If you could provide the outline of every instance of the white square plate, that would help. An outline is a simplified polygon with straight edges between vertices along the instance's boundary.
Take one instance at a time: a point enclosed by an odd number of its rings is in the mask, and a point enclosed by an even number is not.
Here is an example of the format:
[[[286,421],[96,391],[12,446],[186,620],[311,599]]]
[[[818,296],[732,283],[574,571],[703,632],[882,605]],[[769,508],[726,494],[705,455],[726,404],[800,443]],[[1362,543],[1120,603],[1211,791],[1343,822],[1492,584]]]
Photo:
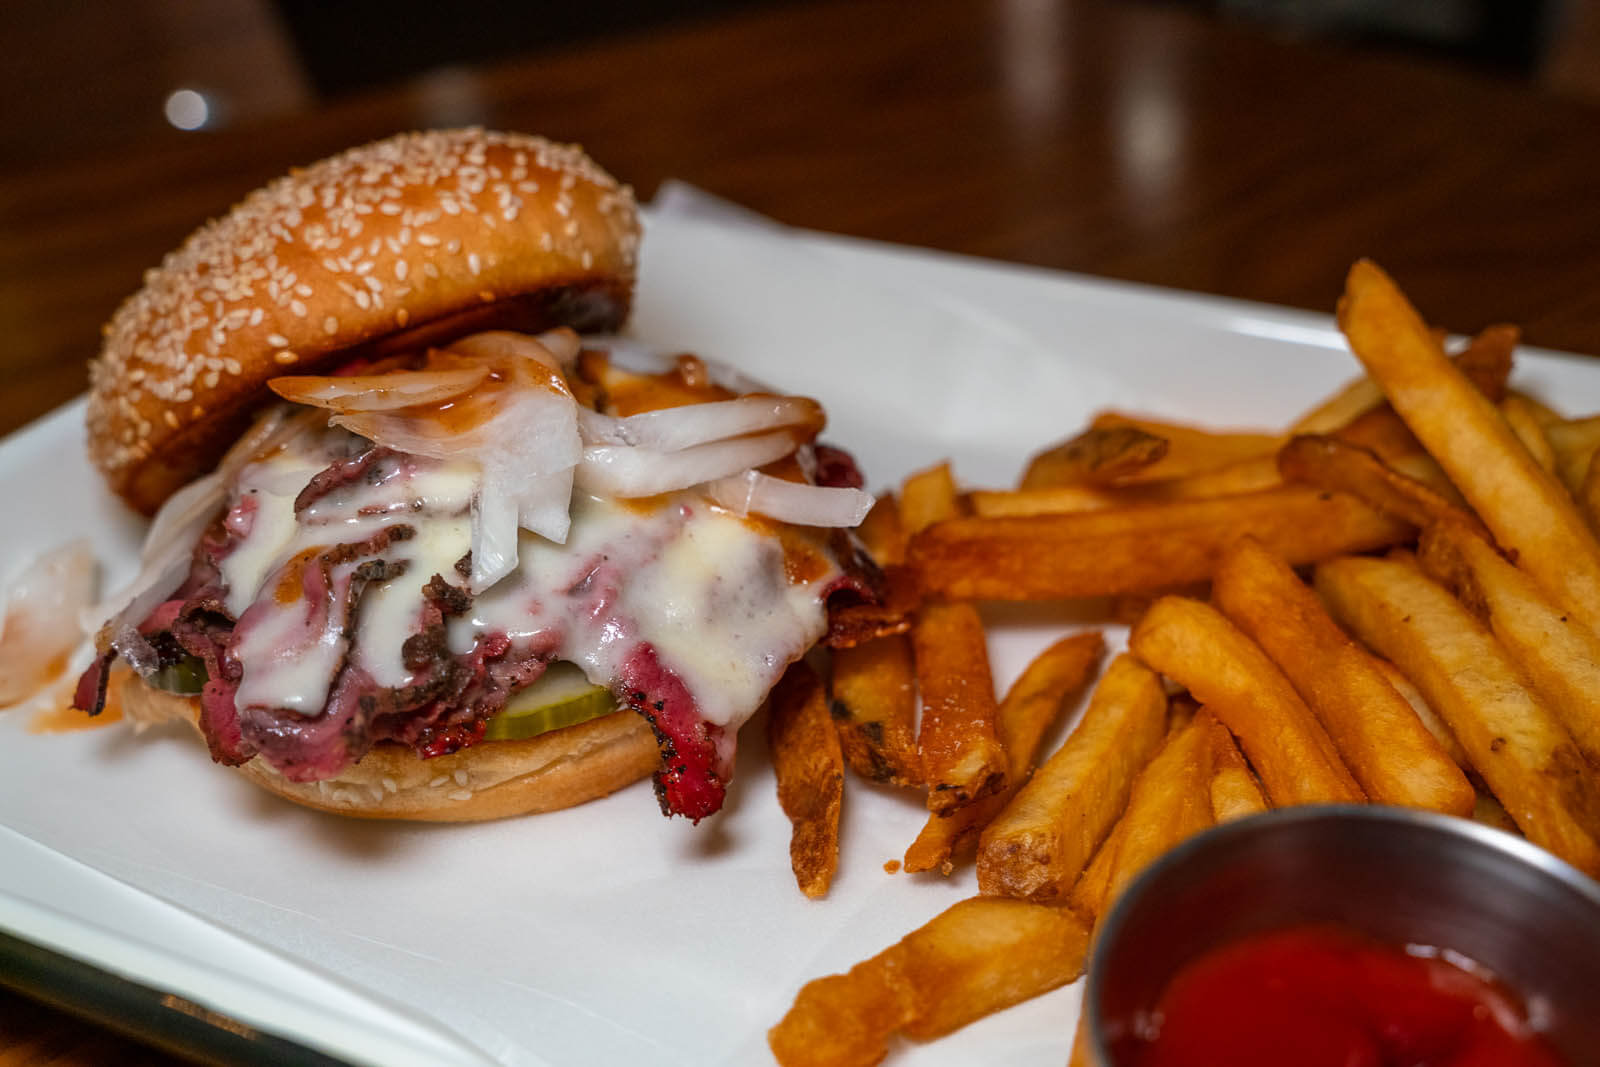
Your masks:
[[[367,824],[285,806],[210,765],[201,749],[179,733],[112,730],[32,734],[26,712],[0,713],[0,927],[343,1057],[376,1063],[739,1064],[766,1061],[764,1037],[806,979],[845,970],[975,889],[970,869],[950,879],[887,873],[924,820],[916,797],[850,783],[840,872],[826,901],[802,899],[787,866],[788,825],[777,806],[759,728],[747,729],[728,809],[699,827],[661,819],[647,783],[570,812],[468,827]],[[813,235],[657,213],[650,221],[634,332],[650,341],[733,363],[783,390],[821,398],[832,419],[825,438],[853,449],[875,489],[947,456],[968,484],[1010,485],[1032,451],[1077,429],[1095,409],[1116,407],[1222,425],[1277,427],[1358,371],[1329,318]],[[71,536],[91,537],[112,583],[129,574],[141,527],[101,487],[82,455],[80,402],[0,443],[0,572]],[[1082,983],[981,1021],[938,1043],[898,1046],[892,1064],[1064,1063]],[[1547,353],[1523,356],[1516,381],[1572,412],[1600,409],[1600,367]],[[1070,624],[1045,612],[1001,613],[992,644],[997,683],[1007,685],[1032,653]]]

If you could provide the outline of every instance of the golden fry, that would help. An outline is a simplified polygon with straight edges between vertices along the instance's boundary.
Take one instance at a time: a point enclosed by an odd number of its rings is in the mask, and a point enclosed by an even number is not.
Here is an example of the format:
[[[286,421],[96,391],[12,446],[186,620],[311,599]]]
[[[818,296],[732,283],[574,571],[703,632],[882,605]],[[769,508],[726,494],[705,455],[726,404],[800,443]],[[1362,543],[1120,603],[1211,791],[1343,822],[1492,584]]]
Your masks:
[[[1419,547],[1418,560],[1425,572],[1452,590],[1465,606],[1494,633],[1548,708],[1570,732],[1579,749],[1591,763],[1600,769],[1600,639],[1555,608],[1522,570],[1499,555],[1485,540],[1458,526],[1442,524],[1425,532]]]
[[[1328,436],[1368,450],[1384,459],[1423,452],[1423,447],[1401,419],[1386,402]]]
[[[1558,477],[1575,497],[1579,495],[1593,456],[1600,447],[1600,415],[1552,423],[1544,426],[1545,434],[1556,456]]]
[[[1170,848],[1213,825],[1210,790],[1212,772],[1211,745],[1206,726],[1207,719],[1202,715],[1171,735],[1134,784],[1124,818],[1128,827],[1119,841],[1107,890],[1097,915],[1102,915],[1134,878]]]
[[[1331,434],[1348,426],[1362,416],[1383,406],[1385,402],[1381,388],[1370,377],[1362,376],[1348,382],[1297,419],[1290,426],[1290,434]]]
[[[974,514],[980,516],[1058,514],[1244,493],[1276,487],[1283,482],[1272,456],[1261,456],[1240,461],[1201,474],[1117,487],[1078,485],[1010,490],[973,490],[968,496]]]
[[[1105,640],[1097,630],[1062,638],[1036,656],[1010,688],[999,708],[996,727],[1011,771],[1008,787],[959,809],[948,817],[932,815],[904,856],[904,869],[912,873],[940,868],[948,876],[956,862],[972,857],[982,829],[1004,808],[1036,762],[1043,734],[1058,720],[1071,699],[1089,683],[1104,654]]]
[[[1451,357],[1461,371],[1483,395],[1496,403],[1503,398],[1513,363],[1514,350],[1520,339],[1520,329],[1509,325],[1489,326],[1475,336],[1464,349]],[[1348,383],[1295,421],[1290,428],[1292,434],[1330,434],[1350,428],[1362,417],[1388,407],[1381,387],[1371,377],[1363,376]],[[1370,441],[1346,437],[1385,456],[1391,454]],[[1392,409],[1384,413],[1392,417]]]
[[[921,785],[922,773],[916,743],[916,695],[915,670],[910,639],[903,635],[892,635],[833,651],[831,677],[832,713],[846,760],[857,774],[870,780],[906,786]]]
[[[1230,732],[1209,713],[1204,713],[1205,726],[1211,751],[1212,771],[1209,790],[1213,819],[1218,824],[1267,811],[1270,807],[1258,781],[1245,760]]]
[[[1185,477],[1219,469],[1244,460],[1269,455],[1282,443],[1282,436],[1264,433],[1216,431],[1183,424],[1139,417],[1108,411],[1096,415],[1091,427],[1101,430],[1116,428],[1134,429],[1165,440],[1168,445],[1166,454],[1158,461],[1119,479],[1117,483],[1124,485]]]
[[[904,531],[910,536],[935,523],[958,516],[961,512],[960,500],[949,462],[945,462],[918,472],[906,478],[902,485],[899,510]]]
[[[825,896],[837,867],[844,763],[838,736],[829,717],[827,700],[820,680],[803,660],[791,666],[769,696],[767,726],[780,804],[792,823],[791,863],[799,888],[810,898]]]
[[[1465,348],[1450,357],[1466,379],[1491,403],[1499,403],[1507,394],[1507,385],[1513,366],[1515,349],[1520,340],[1520,329],[1513,325],[1499,324],[1486,327],[1471,339]]]
[[[1474,789],[1399,693],[1391,686],[1373,658],[1349,639],[1328,615],[1317,595],[1300,581],[1288,565],[1252,540],[1242,539],[1224,559],[1212,586],[1215,606],[1268,653],[1320,721],[1355,779],[1373,801],[1461,815],[1472,811]]]
[[[769,1046],[782,1067],[832,1067],[875,1064],[886,1054],[888,1037],[899,1031],[916,1040],[929,1040],[954,1031],[982,1017],[1076,980],[1083,972],[1090,942],[1087,924],[1071,911],[1002,898],[977,897],[958,902],[894,945],[842,975],[831,975],[805,984],[782,1021],[768,1033]]]
[[[1584,477],[1581,487],[1575,495],[1581,513],[1592,530],[1600,533],[1600,464],[1591,456],[1589,465]]]
[[[1297,436],[1289,441],[1277,455],[1279,469],[1287,481],[1311,484],[1326,489],[1344,492],[1359,498],[1376,510],[1400,521],[1419,527],[1442,519],[1477,524],[1475,517],[1429,486],[1396,470],[1370,451],[1333,437]]]
[[[1387,660],[1377,659],[1377,664],[1396,691],[1405,699],[1424,726],[1455,764],[1469,775],[1475,774],[1470,759],[1448,726],[1428,704],[1422,694],[1400,670]]]
[[[1542,426],[1539,413],[1522,396],[1510,394],[1499,402],[1500,413],[1515,436],[1543,470],[1552,475],[1556,475],[1557,463],[1555,453]]]
[[[1528,838],[1590,874],[1600,873],[1600,783],[1560,723],[1524,683],[1520,672],[1497,641],[1448,592],[1406,561],[1351,557],[1318,566],[1315,586],[1336,617],[1365,643],[1389,658],[1414,681],[1429,703],[1449,725],[1481,776]]]
[[[1568,496],[1521,445],[1496,410],[1444,356],[1398,288],[1372,262],[1360,261],[1351,269],[1339,308],[1339,321],[1353,349],[1371,375],[1383,385],[1391,403],[1456,484],[1502,548],[1515,553],[1530,575],[1586,626],[1600,634],[1600,548]]]
[[[1006,785],[1007,761],[996,728],[998,709],[983,627],[975,608],[969,603],[931,601],[924,604],[911,630],[915,663],[922,708],[918,745],[924,779],[928,787],[927,806],[933,813],[948,814]]]
[[[884,568],[904,564],[908,535],[896,496],[892,492],[879,495],[866,517],[855,529],[855,533],[874,560]]]
[[[981,892],[1055,903],[1063,900],[1126,804],[1135,777],[1158,747],[1165,732],[1167,701],[1160,678],[1130,655],[1115,658],[1096,687],[1082,719],[1067,740],[1017,793],[981,835],[977,867]]]
[[[1169,446],[1166,439],[1133,426],[1093,427],[1035,456],[1029,463],[1019,484],[1020,489],[1038,489],[1068,486],[1088,486],[1113,484],[1117,478],[1139,471],[1155,463],[1167,454]]]
[[[1081,913],[1094,918],[1097,923],[1102,918],[1115,865],[1117,851],[1127,831],[1128,823],[1125,817],[1118,819],[1069,893],[1068,898],[1070,905]],[[1169,733],[1176,733],[1179,728],[1174,728]]]
[[[1298,566],[1351,551],[1363,551],[1408,541],[1414,534],[1408,525],[1384,517],[1350,496],[1303,487],[1286,487],[1253,493],[1071,514],[988,518],[966,517],[935,524],[912,539],[909,562],[926,592],[964,599],[1038,600],[1151,592],[1209,579],[1223,551],[1241,536],[1251,535]]]
[[[1268,655],[1213,607],[1191,599],[1167,596],[1156,602],[1130,634],[1130,650],[1148,665],[1187,689],[1237,737],[1275,806],[1311,803],[1355,803],[1366,799],[1320,723]]]

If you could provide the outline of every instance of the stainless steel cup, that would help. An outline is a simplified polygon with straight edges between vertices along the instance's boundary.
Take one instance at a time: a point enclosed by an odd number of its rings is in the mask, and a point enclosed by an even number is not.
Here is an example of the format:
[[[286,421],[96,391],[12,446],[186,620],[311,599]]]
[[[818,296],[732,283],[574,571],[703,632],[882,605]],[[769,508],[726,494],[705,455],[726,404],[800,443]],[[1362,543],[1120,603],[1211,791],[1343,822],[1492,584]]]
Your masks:
[[[1391,943],[1428,945],[1456,951],[1490,970],[1524,997],[1533,1022],[1574,1065],[1600,1064],[1600,885],[1560,860],[1519,838],[1466,820],[1375,805],[1290,808],[1222,825],[1179,846],[1139,877],[1111,910],[1099,932],[1084,999],[1093,1051],[1103,1067],[1120,1067],[1109,1056],[1118,1030],[1155,1004],[1166,984],[1182,966],[1210,949],[1245,936],[1306,922],[1335,921]]]

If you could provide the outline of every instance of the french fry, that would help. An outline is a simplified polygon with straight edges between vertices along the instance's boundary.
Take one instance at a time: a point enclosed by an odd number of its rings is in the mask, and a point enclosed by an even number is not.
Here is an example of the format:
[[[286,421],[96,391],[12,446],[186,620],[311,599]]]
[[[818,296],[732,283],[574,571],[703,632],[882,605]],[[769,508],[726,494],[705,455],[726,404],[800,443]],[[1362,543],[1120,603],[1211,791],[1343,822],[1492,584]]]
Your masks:
[[[883,568],[904,564],[908,535],[896,496],[892,493],[883,493],[878,496],[868,514],[855,529],[855,533],[874,560]]]
[[[1498,405],[1501,414],[1515,436],[1543,470],[1552,475],[1556,475],[1557,465],[1555,453],[1546,435],[1538,412],[1521,396],[1509,393]]]
[[[1059,719],[1068,701],[1089,683],[1104,654],[1105,642],[1098,630],[1062,638],[1034,658],[1008,691],[998,710],[997,731],[1008,760],[1010,775],[1007,788],[964,806],[945,818],[933,814],[904,856],[904,870],[914,873],[938,868],[948,876],[956,863],[972,857],[982,830],[1010,799],[1036,762],[1043,734]]]
[[[1496,324],[1485,328],[1472,338],[1464,349],[1450,357],[1464,377],[1491,403],[1498,403],[1508,394],[1507,385],[1513,366],[1515,349],[1520,341],[1521,331],[1516,325]]]
[[[1443,355],[1404,296],[1382,271],[1367,260],[1352,267],[1339,306],[1338,320],[1353,349],[1372,376],[1382,384],[1391,403],[1448,474],[1502,548],[1515,553],[1529,574],[1584,625],[1600,634],[1600,549],[1569,497],[1521,445],[1496,410]]]
[[[902,484],[899,511],[904,532],[914,534],[936,522],[955,517],[961,513],[960,499],[949,463],[945,462],[915,473],[905,479]]]
[[[1188,476],[1216,470],[1237,462],[1271,454],[1283,442],[1280,436],[1266,433],[1215,431],[1183,424],[1139,417],[1108,410],[1097,415],[1091,424],[1094,429],[1103,430],[1115,428],[1134,429],[1165,440],[1168,444],[1166,454],[1158,461],[1118,479],[1116,484],[1126,485]]]
[[[1128,824],[1126,818],[1119,818],[1071,889],[1068,898],[1071,906],[1082,914],[1093,917],[1097,923],[1103,916],[1103,910],[1106,905],[1112,875],[1114,871],[1117,851],[1127,831]]]
[[[830,719],[822,683],[803,660],[791,666],[769,696],[767,726],[780,804],[793,825],[790,848],[791,864],[799,889],[813,900],[826,894],[837,867],[844,763],[837,734]]]
[[[1507,397],[1516,397],[1530,412],[1542,428],[1566,421],[1563,416],[1543,400],[1536,396],[1518,389],[1508,389],[1506,393]]]
[[[1381,388],[1370,377],[1362,376],[1348,382],[1297,419],[1290,425],[1290,433],[1318,435],[1333,433],[1349,425],[1362,416],[1386,404]]]
[[[833,649],[831,675],[831,711],[845,757],[854,772],[869,780],[908,786],[921,785],[922,774],[916,741],[916,675],[910,639],[902,634],[870,640],[854,647]]]
[[[1582,485],[1576,495],[1576,499],[1582,514],[1592,530],[1600,533],[1600,464],[1591,456],[1589,466],[1584,476]]]
[[[1473,820],[1489,827],[1513,834],[1521,834],[1515,822],[1496,798],[1491,793],[1484,792],[1477,794],[1477,801],[1471,816]]]
[[[1362,415],[1347,425],[1327,436],[1364,448],[1384,459],[1423,452],[1423,447],[1409,428],[1393,409],[1386,403]]]
[[[1579,495],[1593,456],[1600,447],[1600,415],[1569,420],[1544,425],[1545,434],[1556,456],[1558,477],[1575,498]]]
[[[1486,783],[1529,839],[1592,875],[1600,872],[1600,782],[1578,751],[1569,733],[1525,684],[1519,670],[1492,635],[1448,592],[1408,562],[1350,556],[1318,566],[1315,587],[1340,622],[1411,677],[1430,704],[1448,724]]]
[[[1475,794],[1470,783],[1384,676],[1376,661],[1347,637],[1328,615],[1316,593],[1303,584],[1287,564],[1248,538],[1239,541],[1224,559],[1213,583],[1213,603],[1272,658],[1322,724],[1354,778],[1373,801],[1466,816],[1472,809]]]
[[[1287,481],[1310,484],[1356,496],[1379,512],[1417,527],[1445,519],[1479,525],[1476,519],[1442,493],[1418,480],[1396,470],[1370,451],[1333,437],[1303,436],[1293,437],[1277,454],[1278,467]]]
[[[1209,787],[1212,774],[1211,744],[1206,726],[1207,719],[1202,715],[1174,732],[1135,781],[1124,818],[1129,826],[1118,843],[1109,884],[1097,915],[1101,915],[1118,896],[1150,863],[1181,841],[1214,825]]]
[[[1267,811],[1269,807],[1260,785],[1244,758],[1230,732],[1209,713],[1204,713],[1205,729],[1210,747],[1212,770],[1209,789],[1213,820],[1218,824]]]
[[[1049,902],[1062,902],[1127,802],[1134,778],[1158,747],[1166,730],[1167,700],[1159,677],[1129,655],[1115,657],[1095,689],[1082,719],[1066,741],[1017,792],[981,835],[977,867],[980,892]]]
[[[1130,634],[1130,650],[1152,668],[1186,688],[1237,737],[1275,806],[1312,803],[1356,803],[1366,799],[1320,723],[1268,655],[1213,607],[1192,599],[1167,596],[1156,602]]]
[[[1510,325],[1495,325],[1486,328],[1473,338],[1464,349],[1451,357],[1463,374],[1491,401],[1498,402],[1507,392],[1506,386],[1512,367],[1515,348],[1520,339],[1520,329]],[[1291,434],[1331,434],[1350,426],[1359,418],[1387,406],[1382,389],[1371,377],[1363,376],[1349,382],[1296,420],[1290,427]]]
[[[1426,530],[1419,546],[1418,560],[1425,572],[1454,592],[1479,621],[1486,625],[1513,659],[1546,706],[1570,732],[1578,748],[1595,768],[1600,768],[1600,644],[1600,639],[1553,607],[1530,578],[1471,531],[1448,523]]]
[[[957,903],[894,945],[843,973],[807,982],[783,1020],[768,1033],[769,1046],[782,1067],[834,1067],[875,1064],[887,1054],[887,1039],[897,1031],[922,1042],[950,1033],[982,1017],[1075,980],[1083,973],[1089,946],[1089,926],[1071,911],[1003,898],[975,897]]]
[[[830,707],[846,760],[857,774],[870,780],[909,786],[921,784],[921,768],[915,741],[916,702],[915,675],[910,639],[901,633],[866,640],[852,647],[835,647],[831,656]],[[855,533],[870,555],[894,579],[903,572],[908,537],[896,497],[891,493],[881,494]]]
[[[975,490],[968,494],[973,513],[980,516],[1057,514],[1251,492],[1275,487],[1283,482],[1272,456],[1261,456],[1239,461],[1201,474],[1110,488],[1085,485],[1070,485],[1046,488],[1026,488],[1015,490]]]
[[[934,813],[948,815],[963,806],[1004,788],[1008,762],[995,728],[998,709],[982,623],[973,604],[931,600],[923,605],[912,628],[915,666],[922,707],[918,746],[924,780],[928,787],[927,807]]]
[[[1428,704],[1422,694],[1400,670],[1387,660],[1377,659],[1377,664],[1396,691],[1405,699],[1424,726],[1458,767],[1470,776],[1476,773],[1472,767],[1470,759],[1448,726]]]
[[[1119,490],[1085,485],[1065,485],[1045,487],[1027,487],[1011,490],[976,489],[967,494],[974,515],[985,516],[1055,514],[1090,511],[1120,506],[1125,500],[1125,494]]]
[[[1169,446],[1165,438],[1133,426],[1093,427],[1031,458],[1018,486],[1023,489],[1037,489],[1070,486],[1112,485],[1117,478],[1146,468],[1167,454]]]
[[[908,559],[925,591],[960,599],[1039,600],[1149,592],[1208,579],[1225,548],[1248,533],[1298,566],[1346,552],[1371,550],[1411,539],[1411,527],[1382,516],[1352,497],[1296,486],[1243,494],[1072,514],[989,518],[963,517],[932,525],[912,540]]]

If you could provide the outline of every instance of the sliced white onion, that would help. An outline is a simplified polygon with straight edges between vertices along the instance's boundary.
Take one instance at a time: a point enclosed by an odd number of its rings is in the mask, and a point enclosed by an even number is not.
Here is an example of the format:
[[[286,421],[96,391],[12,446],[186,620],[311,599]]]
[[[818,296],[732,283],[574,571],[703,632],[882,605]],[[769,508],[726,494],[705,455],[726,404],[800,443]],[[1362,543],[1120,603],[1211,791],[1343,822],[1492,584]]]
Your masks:
[[[647,411],[619,418],[584,410],[580,414],[580,427],[586,444],[639,446],[667,453],[718,440],[788,427],[800,428],[810,437],[820,431],[826,419],[820,405],[806,397],[752,395],[729,400],[686,405]]]
[[[583,449],[583,458],[576,471],[576,486],[588,491],[624,498],[649,496],[678,490],[770,463],[792,453],[798,444],[792,431],[782,430],[770,433],[716,441],[668,453],[645,448],[616,445],[593,446]]]
[[[470,579],[472,591],[476,593],[485,590],[516,569],[519,557],[518,545],[519,531],[517,504],[508,493],[484,486],[473,500],[471,550],[473,569]]]
[[[343,412],[380,411],[443,403],[465,394],[480,385],[489,375],[491,369],[483,364],[456,368],[403,371],[374,375],[337,376],[287,376],[271,379],[267,384],[276,394],[291,402]]]
[[[571,365],[581,350],[581,342],[577,334],[569,329],[562,328],[534,336],[508,331],[485,331],[453,341],[448,347],[452,351],[475,358],[488,359],[530,359],[555,370]]]
[[[792,524],[820,527],[854,527],[864,519],[874,502],[870,494],[854,488],[817,486],[778,478],[752,470],[711,482],[707,487],[708,495],[720,505],[741,516],[753,513]]]
[[[206,527],[215,517],[225,502],[225,472],[220,468],[184,487],[169,497],[153,519],[142,548],[140,569],[133,579],[98,603],[84,608],[78,620],[84,632],[94,633],[113,619],[122,625],[136,625],[182,584],[189,571],[195,546]]]
[[[78,539],[52,550],[31,561],[0,593],[0,708],[27,698],[67,666],[69,656],[84,636],[78,625],[78,615],[91,600],[96,567],[92,550],[87,540]]]
[[[665,352],[635,338],[612,335],[590,335],[583,339],[584,347],[606,351],[612,364],[623,370],[638,374],[658,374],[673,371],[677,354]],[[713,382],[737,394],[772,393],[777,392],[769,386],[720,361],[699,356],[701,362],[709,372]]]

